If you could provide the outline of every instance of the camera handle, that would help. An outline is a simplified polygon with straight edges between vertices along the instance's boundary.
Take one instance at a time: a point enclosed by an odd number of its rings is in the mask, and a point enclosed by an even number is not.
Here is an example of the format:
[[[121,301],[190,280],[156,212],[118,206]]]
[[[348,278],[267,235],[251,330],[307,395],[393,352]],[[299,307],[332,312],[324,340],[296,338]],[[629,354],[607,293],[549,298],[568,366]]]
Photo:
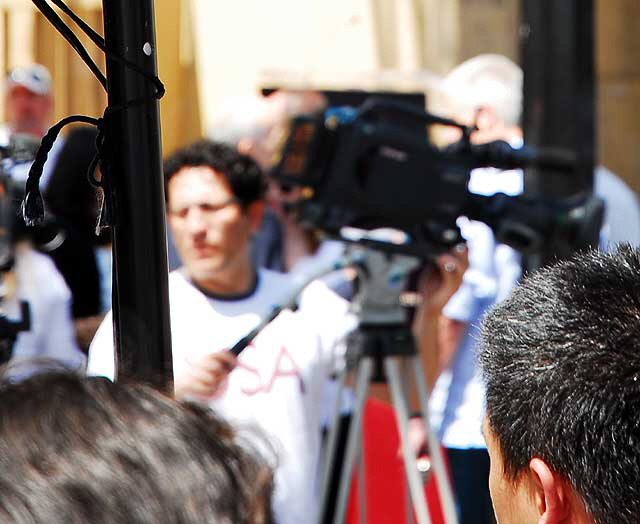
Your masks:
[[[415,465],[415,458],[410,448],[408,431],[409,411],[398,360],[403,360],[413,371],[434,471],[446,524],[458,524],[451,488],[438,439],[429,426],[428,391],[412,333],[407,325],[406,316],[399,298],[406,288],[409,273],[419,265],[419,259],[405,255],[391,254],[355,246],[355,250],[360,281],[360,288],[352,303],[352,310],[357,315],[359,328],[348,338],[346,362],[339,379],[340,390],[337,399],[327,446],[325,468],[322,475],[320,511],[317,524],[343,524],[346,512],[353,468],[361,445],[364,405],[371,382],[380,379],[388,383],[400,436],[403,461],[408,483],[410,498],[418,524],[431,524],[420,472]],[[345,456],[340,466],[338,455],[338,427],[340,398],[350,369],[356,369],[355,406],[347,432]],[[338,479],[337,505],[331,508],[332,481]],[[360,504],[362,511],[367,505]]]

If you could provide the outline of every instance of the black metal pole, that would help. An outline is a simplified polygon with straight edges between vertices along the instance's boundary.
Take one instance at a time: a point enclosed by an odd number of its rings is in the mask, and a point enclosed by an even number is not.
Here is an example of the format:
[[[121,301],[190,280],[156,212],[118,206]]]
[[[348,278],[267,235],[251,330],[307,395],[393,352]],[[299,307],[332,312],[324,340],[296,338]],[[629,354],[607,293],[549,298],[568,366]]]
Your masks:
[[[110,151],[108,176],[105,181],[105,191],[110,202],[113,215],[113,307],[114,335],[119,376],[132,376],[165,387],[172,378],[172,367],[169,316],[165,210],[158,100],[154,99],[155,88],[149,80],[116,60],[107,59],[107,81],[109,106],[115,108],[135,100],[139,102],[106,116],[106,137]],[[154,77],[157,70],[153,0],[103,0],[104,31],[107,48],[132,62]]]
[[[524,192],[532,196],[556,199],[583,192],[591,192],[593,187],[593,174],[596,142],[595,132],[594,41],[594,0],[522,0],[521,48],[522,62],[524,73],[524,87],[523,128],[526,145],[543,147],[547,146],[564,148],[575,152],[578,162],[576,173],[571,176],[531,168],[525,171]],[[570,254],[564,245],[551,245],[532,266],[542,265],[557,257],[564,257]],[[594,246],[598,239],[593,239]]]

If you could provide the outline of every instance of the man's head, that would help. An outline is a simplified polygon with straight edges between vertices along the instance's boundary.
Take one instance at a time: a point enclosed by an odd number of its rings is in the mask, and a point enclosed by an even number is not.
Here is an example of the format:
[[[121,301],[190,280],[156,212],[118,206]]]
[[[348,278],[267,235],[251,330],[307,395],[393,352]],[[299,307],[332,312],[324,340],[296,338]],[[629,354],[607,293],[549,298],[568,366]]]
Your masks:
[[[203,140],[177,151],[166,160],[164,165],[168,219],[173,233],[176,246],[187,271],[193,280],[205,288],[224,277],[251,272],[249,256],[249,241],[252,234],[259,226],[262,214],[265,185],[262,172],[252,159],[237,152],[235,148],[219,143]],[[243,291],[232,289],[228,291]]]
[[[276,140],[272,135],[275,115],[266,97],[258,96],[238,96],[226,99],[214,114],[207,131],[207,136],[211,139],[237,148],[241,153],[251,156],[263,170],[268,168],[273,154],[269,145]]]
[[[311,114],[324,109],[327,104],[326,98],[318,91],[304,90],[298,91],[280,90],[268,96],[239,97],[228,99],[213,118],[209,130],[209,137],[235,147],[242,153],[252,157],[267,174],[278,160],[279,150],[286,138],[291,120],[297,116]],[[301,190],[288,188],[284,190],[278,182],[269,177],[265,203],[284,221],[288,218],[284,209],[288,203],[298,201]]]
[[[483,324],[480,359],[487,387],[485,433],[492,461],[490,483],[495,510],[501,524],[566,523],[629,524],[637,522],[640,511],[640,348],[640,252],[627,246],[612,254],[591,252],[534,273],[515,289],[511,297],[489,314]]]
[[[47,129],[49,117],[53,107],[53,102],[51,94],[51,76],[46,67],[37,64],[24,67],[16,67],[8,75],[5,88],[7,121],[11,132],[31,134],[37,136],[43,136]]]
[[[457,66],[445,77],[435,97],[436,102],[431,109],[438,113],[452,118],[465,125],[477,125],[478,129],[472,136],[472,142],[481,143],[499,139],[513,139],[520,133],[519,128],[522,109],[522,95],[523,73],[521,68],[505,56],[493,54],[482,54],[474,57]],[[451,130],[456,135],[444,139],[448,142],[459,139],[459,131]]]
[[[225,100],[213,117],[208,128],[208,138],[236,147],[241,153],[252,157],[265,172],[273,166],[284,135],[288,130],[289,121],[297,115],[310,114],[326,107],[326,98],[318,91],[294,91],[280,90],[268,96],[255,96],[233,97]]]
[[[7,523],[42,524],[118,524],[122,523],[153,524],[229,523],[257,524],[269,522],[269,501],[271,490],[271,469],[231,427],[204,407],[178,402],[147,386],[136,384],[116,384],[101,378],[86,378],[65,372],[52,372],[30,378],[21,383],[0,385],[0,521]]]

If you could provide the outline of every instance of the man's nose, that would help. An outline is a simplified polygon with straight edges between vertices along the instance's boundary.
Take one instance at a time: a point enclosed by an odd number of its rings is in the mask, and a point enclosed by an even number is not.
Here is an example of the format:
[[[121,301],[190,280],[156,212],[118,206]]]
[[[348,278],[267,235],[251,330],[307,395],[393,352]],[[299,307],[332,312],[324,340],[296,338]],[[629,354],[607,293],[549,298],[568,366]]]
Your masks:
[[[195,235],[204,233],[207,229],[207,222],[204,215],[203,211],[197,207],[193,207],[188,210],[186,217],[186,226],[189,232]]]

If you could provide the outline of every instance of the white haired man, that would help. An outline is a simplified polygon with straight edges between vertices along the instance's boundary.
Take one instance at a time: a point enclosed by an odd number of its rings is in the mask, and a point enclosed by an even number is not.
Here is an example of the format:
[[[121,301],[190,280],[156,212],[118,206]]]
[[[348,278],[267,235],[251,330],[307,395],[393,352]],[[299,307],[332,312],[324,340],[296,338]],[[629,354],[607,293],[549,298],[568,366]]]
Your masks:
[[[454,484],[460,512],[461,523],[491,523],[493,519],[487,481],[489,473],[489,460],[481,430],[484,413],[484,387],[476,361],[479,321],[487,311],[507,297],[520,277],[521,272],[519,256],[509,247],[497,243],[491,231],[485,224],[461,218],[459,224],[469,247],[469,266],[461,288],[446,306],[440,325],[443,331],[440,347],[441,373],[432,395],[432,421],[439,430],[442,442],[448,450]],[[521,68],[503,55],[487,54],[474,57],[452,70],[443,81],[442,90],[434,111],[453,118],[461,123],[478,127],[471,137],[473,143],[484,143],[495,140],[505,140],[516,148],[524,143],[520,126],[523,74]],[[634,244],[640,244],[640,209],[635,195],[622,181],[602,166],[595,170],[595,193],[606,201],[607,209],[600,241],[602,249],[625,240]],[[520,170],[500,171],[493,169],[479,169],[472,172],[469,188],[472,192],[489,195],[499,192],[515,195],[523,191],[523,176]],[[459,139],[458,130],[454,129],[441,139],[448,142]],[[620,228],[620,220],[629,227]]]

